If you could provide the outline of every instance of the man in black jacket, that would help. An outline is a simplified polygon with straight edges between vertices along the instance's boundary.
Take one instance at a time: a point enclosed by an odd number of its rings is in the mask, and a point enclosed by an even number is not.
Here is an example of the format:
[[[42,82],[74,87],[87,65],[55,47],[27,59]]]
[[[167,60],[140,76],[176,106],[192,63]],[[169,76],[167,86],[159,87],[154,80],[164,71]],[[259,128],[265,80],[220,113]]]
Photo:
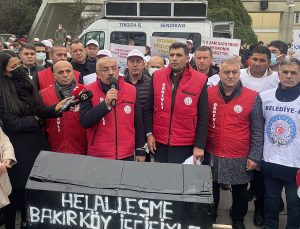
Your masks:
[[[92,65],[88,62],[86,56],[87,58],[86,50],[82,41],[78,40],[73,40],[70,46],[70,52],[72,59],[71,63],[73,67],[73,69],[81,73],[79,83],[83,84],[83,77],[85,76],[96,72],[96,67]]]
[[[198,71],[203,73],[209,77],[219,73],[219,68],[212,63],[213,58],[212,57],[212,51],[210,47],[206,46],[200,46],[196,48],[194,55],[195,62],[196,66],[194,66],[194,69]]]
[[[139,103],[143,111],[146,104],[147,99],[148,95],[148,92],[150,84],[150,78],[143,73],[143,71],[145,63],[143,58],[144,56],[140,51],[136,50],[133,50],[128,54],[127,59],[128,72],[125,77],[125,81],[135,86],[137,91],[137,98],[139,99]]]

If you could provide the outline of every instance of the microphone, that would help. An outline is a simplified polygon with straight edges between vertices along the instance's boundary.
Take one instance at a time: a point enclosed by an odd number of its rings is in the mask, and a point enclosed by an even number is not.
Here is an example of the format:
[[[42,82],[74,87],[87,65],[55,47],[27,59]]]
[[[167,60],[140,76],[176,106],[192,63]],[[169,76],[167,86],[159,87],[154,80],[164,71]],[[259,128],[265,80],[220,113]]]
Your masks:
[[[117,89],[118,85],[118,79],[115,77],[112,76],[108,78],[108,80],[111,86],[111,88]],[[116,105],[116,100],[114,100],[116,99],[112,100],[111,105],[113,107],[117,106]]]
[[[83,91],[83,92],[79,94],[78,99],[77,105],[79,103],[88,101],[93,98],[93,94],[92,91],[88,90],[87,90]]]
[[[83,92],[85,90],[86,90],[84,86],[85,85],[79,84],[73,89],[71,98],[66,102],[60,111],[60,113],[63,112],[67,111],[77,98],[79,94]]]

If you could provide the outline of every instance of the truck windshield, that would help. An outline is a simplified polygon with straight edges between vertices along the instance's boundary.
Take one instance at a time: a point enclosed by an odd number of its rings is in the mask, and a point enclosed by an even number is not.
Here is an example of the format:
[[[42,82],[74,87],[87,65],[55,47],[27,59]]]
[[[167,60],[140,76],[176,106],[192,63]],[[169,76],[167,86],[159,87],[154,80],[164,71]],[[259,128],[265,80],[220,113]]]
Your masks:
[[[142,46],[146,46],[146,33],[142,32],[132,32],[114,31],[116,32],[112,32],[110,38],[110,43],[120,44],[125,45]]]

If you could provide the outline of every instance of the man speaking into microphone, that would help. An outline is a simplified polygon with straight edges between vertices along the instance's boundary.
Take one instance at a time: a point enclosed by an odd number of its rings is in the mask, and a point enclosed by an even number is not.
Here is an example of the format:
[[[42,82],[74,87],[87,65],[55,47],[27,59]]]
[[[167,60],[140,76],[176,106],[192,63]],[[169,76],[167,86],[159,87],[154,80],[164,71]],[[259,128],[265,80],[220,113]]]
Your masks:
[[[87,134],[88,146],[87,155],[92,156],[110,159],[123,160],[135,160],[141,162],[145,160],[146,150],[143,148],[145,144],[143,122],[141,109],[138,103],[135,87],[125,82],[119,75],[119,71],[117,63],[115,59],[110,57],[105,57],[98,60],[96,67],[97,81],[86,86],[87,89],[91,90],[94,95],[91,101],[83,102],[80,108],[80,122],[83,127],[87,129]]]
[[[82,154],[86,154],[87,147],[86,130],[80,125],[79,118],[80,118],[79,105],[72,106],[72,102],[78,99],[76,97],[84,90],[84,86],[75,82],[73,67],[68,61],[59,61],[54,65],[53,70],[55,78],[55,84],[48,87],[40,91],[42,99],[45,105],[50,106],[66,98],[70,98],[62,109],[61,117],[54,118],[46,120],[46,130],[51,151],[65,153]]]

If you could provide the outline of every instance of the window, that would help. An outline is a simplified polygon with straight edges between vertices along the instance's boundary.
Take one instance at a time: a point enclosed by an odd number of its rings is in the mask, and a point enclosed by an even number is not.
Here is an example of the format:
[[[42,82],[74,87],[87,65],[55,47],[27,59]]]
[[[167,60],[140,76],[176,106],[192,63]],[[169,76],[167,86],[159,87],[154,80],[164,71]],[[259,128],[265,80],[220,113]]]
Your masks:
[[[193,40],[194,46],[195,48],[201,45],[201,35],[200,33],[176,32],[155,32],[151,34],[153,35],[151,36],[163,37],[180,38],[184,38],[188,40],[189,39]]]
[[[300,24],[300,12],[295,12],[294,23],[295,24]]]
[[[99,43],[100,49],[104,49],[105,39],[105,33],[102,31],[97,31],[95,32],[90,32],[86,34],[82,37],[81,36],[81,40],[86,46],[86,44],[90,39],[94,39],[95,40]]]
[[[119,31],[117,32],[111,32],[110,43],[112,43],[124,45],[143,46],[146,46],[146,34],[143,32],[124,32]]]

